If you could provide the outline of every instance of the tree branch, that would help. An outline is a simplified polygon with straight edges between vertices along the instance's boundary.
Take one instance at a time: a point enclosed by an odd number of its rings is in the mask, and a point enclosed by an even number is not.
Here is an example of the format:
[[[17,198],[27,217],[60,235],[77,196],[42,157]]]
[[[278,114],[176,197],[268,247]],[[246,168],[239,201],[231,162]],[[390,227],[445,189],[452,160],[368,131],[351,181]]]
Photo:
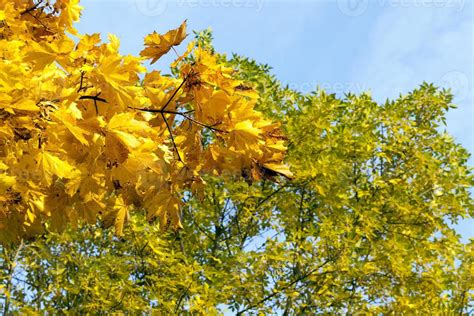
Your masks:
[[[170,126],[163,112],[161,112],[162,119],[163,119],[166,125],[168,131],[170,135],[171,140],[174,148],[178,156],[178,160],[183,163],[184,163],[180,156],[179,151],[175,142],[173,134]]]
[[[188,293],[191,286],[191,283],[190,283],[185,290],[178,300],[176,304],[175,310],[175,314],[177,315],[179,314],[179,310],[182,303],[184,299],[184,298],[187,294]]]
[[[96,115],[98,115],[99,114],[97,101],[98,102],[108,103],[107,100],[99,97],[101,93],[100,91],[99,93],[94,96],[90,96],[88,95],[79,97],[80,100],[93,100],[95,109],[96,111]],[[80,82],[81,87],[79,88],[78,92],[82,89],[86,89],[90,87],[86,87],[84,88],[82,87],[83,81],[83,74],[82,72],[81,79],[81,84]]]
[[[228,133],[228,131],[223,130],[216,128],[214,126],[203,124],[205,123],[200,122],[189,116],[186,114],[194,112],[194,110],[192,110],[184,112],[174,111],[159,109],[138,108],[132,107],[128,107],[128,108],[144,112],[154,113],[165,114],[172,114],[181,116],[195,124],[208,129],[214,132]]]
[[[279,289],[273,293],[265,297],[256,303],[236,313],[238,314],[235,315],[241,315],[246,312],[256,307],[272,298],[276,296],[282,292],[288,289],[297,283],[309,277],[310,276],[325,265],[331,261],[327,260],[326,261],[314,269],[313,269],[299,277],[280,289]],[[334,271],[326,271],[328,272],[323,272],[323,274],[329,273]]]
[[[161,109],[161,110],[165,110],[166,108],[176,95],[177,93],[182,87],[185,83],[189,77],[191,73],[191,70],[185,77],[182,82],[179,86],[174,92],[170,98],[166,103]]]
[[[21,13],[20,11],[20,15],[22,15],[30,13],[30,12],[35,10],[36,9],[42,4],[43,4],[43,0],[40,1],[33,6],[24,10]]]
[[[99,97],[100,93],[95,96],[82,96],[78,98],[81,100],[92,100],[101,102],[106,103],[108,103],[107,100],[104,99]]]

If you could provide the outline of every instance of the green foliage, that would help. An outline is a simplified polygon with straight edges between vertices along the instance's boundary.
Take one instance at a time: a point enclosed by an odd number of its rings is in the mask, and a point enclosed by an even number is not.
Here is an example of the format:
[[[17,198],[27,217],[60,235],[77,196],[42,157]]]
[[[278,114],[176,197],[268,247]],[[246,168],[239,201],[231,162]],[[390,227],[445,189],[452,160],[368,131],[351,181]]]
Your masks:
[[[85,226],[78,230],[72,229],[63,234],[51,233],[25,247],[17,261],[17,266],[13,275],[14,290],[11,294],[15,310],[28,314],[38,311],[54,314],[63,312],[105,314],[111,311],[126,311],[130,313],[149,312],[154,309],[166,314],[171,314],[188,306],[189,311],[214,311],[215,291],[202,285],[200,274],[202,269],[197,262],[188,262],[176,246],[174,236],[162,236],[158,225],[148,225],[143,217],[137,216],[132,218],[130,225],[126,229],[124,238],[118,239],[112,230],[91,226]],[[191,302],[184,300],[188,292],[195,294]]]

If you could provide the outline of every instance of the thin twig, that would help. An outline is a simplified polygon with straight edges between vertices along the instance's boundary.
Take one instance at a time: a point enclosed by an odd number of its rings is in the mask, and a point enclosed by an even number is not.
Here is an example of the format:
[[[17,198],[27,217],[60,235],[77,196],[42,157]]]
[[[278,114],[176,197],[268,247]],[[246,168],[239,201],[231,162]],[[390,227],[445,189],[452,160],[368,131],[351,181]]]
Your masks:
[[[139,111],[152,113],[169,114],[179,115],[188,120],[204,128],[206,128],[214,132],[228,133],[228,131],[216,128],[214,126],[203,124],[205,123],[200,122],[189,116],[186,114],[194,112],[194,110],[187,111],[185,112],[173,111],[157,109],[138,108],[132,107],[128,107],[131,109],[137,110]]]
[[[99,97],[100,93],[95,96],[82,96],[78,98],[81,100],[93,100],[105,103],[108,103],[107,100],[104,99]]]
[[[90,96],[88,95],[79,97],[80,100],[93,100],[95,109],[96,111],[96,115],[100,114],[99,113],[97,101],[98,102],[108,103],[107,100],[99,97],[101,93],[100,91],[99,93],[94,96]],[[82,85],[83,77],[81,74],[81,86],[78,91],[78,92],[83,89]],[[89,87],[85,87],[86,90]]]
[[[85,72],[83,71],[81,71],[80,85],[77,91],[78,93],[82,91],[82,90],[86,91],[88,89],[93,87],[91,86],[84,86],[83,83],[84,85]]]
[[[191,286],[191,282],[187,287],[184,292],[180,297],[176,305],[175,309],[175,313],[177,316],[180,307],[184,298],[188,292]]]
[[[184,163],[180,156],[179,151],[175,142],[173,134],[170,126],[163,112],[160,113],[166,125],[168,131],[170,135],[171,140],[173,144],[173,145],[178,157],[178,160],[183,163]]]
[[[310,276],[329,262],[329,260],[327,260],[314,269],[303,275],[299,277],[280,289],[277,290],[273,293],[265,297],[256,303],[243,310],[239,311],[236,315],[241,315],[246,312],[256,307],[277,295],[288,289],[297,283],[309,277]],[[325,273],[329,273],[333,271],[328,271],[326,272],[322,272]]]
[[[43,1],[40,1],[33,6],[20,12],[20,15],[23,15],[31,12],[32,11],[33,11],[38,8],[42,3],[43,5]]]
[[[170,103],[176,95],[177,93],[182,87],[185,83],[189,77],[191,73],[191,70],[185,77],[181,83],[171,96],[166,103],[161,109],[161,110],[165,110],[166,108]]]
[[[26,12],[26,14],[27,14],[34,18],[45,30],[50,31],[52,30],[48,28],[38,17],[34,15],[30,12]]]

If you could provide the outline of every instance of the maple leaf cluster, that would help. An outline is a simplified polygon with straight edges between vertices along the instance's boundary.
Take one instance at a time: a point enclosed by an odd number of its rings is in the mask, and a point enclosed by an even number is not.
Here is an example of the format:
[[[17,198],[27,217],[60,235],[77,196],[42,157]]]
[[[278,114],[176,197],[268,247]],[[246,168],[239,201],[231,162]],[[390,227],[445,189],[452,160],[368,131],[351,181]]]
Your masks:
[[[279,127],[253,108],[258,101],[258,94],[245,83],[234,78],[232,69],[220,63],[217,55],[191,42],[184,53],[171,64],[177,75],[173,77],[145,68],[144,62],[149,59],[152,64],[186,38],[186,21],[177,29],[162,35],[155,32],[145,37],[145,47],[139,56],[124,56],[119,53],[119,38],[110,34],[108,43],[102,43],[99,34],[81,35],[73,28],[73,23],[79,20],[81,9],[77,0],[36,1],[14,0],[0,0],[0,242],[30,237],[48,230],[61,230],[69,223],[76,225],[79,221],[96,222],[98,215],[105,225],[114,225],[117,233],[121,234],[130,211],[146,210],[148,220],[159,219],[163,229],[182,227],[179,209],[183,192],[201,193],[205,184],[201,176],[205,174],[236,176],[244,176],[251,180],[270,175],[281,174],[291,178],[289,168],[282,163],[286,149]]]

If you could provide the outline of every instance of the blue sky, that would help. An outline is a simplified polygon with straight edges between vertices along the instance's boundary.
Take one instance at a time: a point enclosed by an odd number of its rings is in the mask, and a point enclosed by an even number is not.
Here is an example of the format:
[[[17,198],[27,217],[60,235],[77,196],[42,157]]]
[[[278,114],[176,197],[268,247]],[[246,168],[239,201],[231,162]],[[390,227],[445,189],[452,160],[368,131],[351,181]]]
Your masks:
[[[81,33],[112,33],[118,35],[122,42],[122,54],[136,54],[142,49],[143,37],[154,30],[161,33],[177,26],[187,18],[189,30],[200,30],[212,27],[215,39],[214,44],[218,52],[238,53],[268,64],[273,67],[273,72],[283,83],[299,90],[307,92],[318,86],[335,93],[370,91],[375,98],[381,101],[411,90],[424,81],[451,88],[455,94],[455,102],[460,107],[448,115],[448,129],[470,152],[474,152],[474,70],[474,6],[471,0],[303,0],[290,1],[249,0],[81,0],[85,9],[78,27]],[[458,230],[465,238],[474,237],[474,219],[458,224]],[[164,70],[169,60],[165,58],[156,64]]]

